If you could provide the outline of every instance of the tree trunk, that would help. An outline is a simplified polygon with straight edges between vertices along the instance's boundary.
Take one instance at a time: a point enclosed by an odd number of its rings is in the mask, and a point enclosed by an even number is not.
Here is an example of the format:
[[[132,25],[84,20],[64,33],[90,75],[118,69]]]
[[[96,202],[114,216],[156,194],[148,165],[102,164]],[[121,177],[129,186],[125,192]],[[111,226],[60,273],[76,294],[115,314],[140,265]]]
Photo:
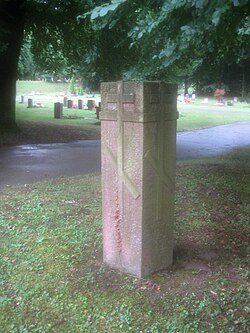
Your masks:
[[[0,5],[0,131],[10,131],[17,130],[15,118],[16,83],[18,63],[21,47],[24,32],[25,10],[25,0],[3,0]]]

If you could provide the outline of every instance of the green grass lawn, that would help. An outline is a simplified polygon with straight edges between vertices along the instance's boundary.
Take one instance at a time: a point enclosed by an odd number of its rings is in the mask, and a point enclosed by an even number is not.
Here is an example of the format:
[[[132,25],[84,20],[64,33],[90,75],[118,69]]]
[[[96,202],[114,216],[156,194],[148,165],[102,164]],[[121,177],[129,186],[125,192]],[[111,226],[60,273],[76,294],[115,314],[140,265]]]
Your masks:
[[[95,118],[95,112],[86,110],[70,109],[64,108],[64,119],[54,119],[54,102],[62,99],[62,97],[58,97],[59,92],[67,91],[69,84],[65,83],[50,83],[42,81],[17,81],[17,93],[18,97],[17,108],[17,120],[20,124],[25,121],[42,122],[48,122],[57,125],[66,125],[83,126],[88,125],[94,121],[88,118]],[[215,106],[215,98],[210,98],[208,104],[202,104],[202,98],[197,98],[194,103],[186,104],[178,104],[178,110],[181,114],[177,123],[177,130],[181,131],[197,129],[236,122],[245,121],[250,121],[250,107],[245,103],[237,103],[232,106],[227,106],[221,107]],[[38,95],[30,96],[34,101],[34,103],[41,102],[44,104],[45,108],[37,108],[27,109],[27,102],[28,96],[25,96],[25,104],[20,104],[20,95],[24,92],[38,91],[46,95]],[[72,97],[76,103],[78,98],[88,99],[87,95],[84,96]],[[100,101],[100,95],[96,94],[94,99],[98,102]]]
[[[179,110],[180,114],[179,118],[177,122],[177,131],[185,131],[210,127],[227,124],[244,121],[250,121],[250,108],[244,113],[231,112],[225,113],[220,112],[216,113],[207,111],[200,107],[197,112],[192,109],[184,109],[185,107],[181,110],[183,111]]]
[[[171,267],[153,275],[146,279],[141,279],[110,269],[102,263],[101,181],[99,175],[80,176],[69,178],[62,178],[21,186],[7,187],[0,189],[0,235],[1,239],[0,258],[1,267],[0,276],[0,332],[22,333],[26,332],[39,333],[55,332],[62,333],[80,332],[89,333],[129,333],[169,333],[186,332],[245,333],[249,332],[249,270],[247,265],[250,204],[249,147],[218,158],[177,163],[176,183],[176,217],[174,263]]]
[[[63,113],[64,118],[60,119],[54,119],[54,107],[53,103],[49,102],[48,105],[43,108],[35,108],[29,109],[26,105],[22,104],[17,104],[17,108],[16,117],[18,123],[26,121],[39,122],[50,123],[58,125],[69,125],[80,126],[92,123],[97,121],[96,117],[96,113],[95,109],[91,110],[87,110],[71,109],[64,108]]]
[[[240,102],[236,103],[232,106],[224,105],[226,106],[215,106],[216,101],[214,97],[210,97],[208,104],[202,104],[203,98],[197,98],[195,102],[183,104],[178,103],[177,108],[179,112],[179,119],[177,123],[177,131],[184,131],[197,129],[210,127],[232,123],[237,122],[246,121],[250,121],[250,109],[249,105],[245,102],[241,103]]]
[[[167,269],[152,275],[146,279],[140,279],[111,269],[102,263],[101,179],[99,174],[55,179],[23,186],[11,186],[0,189],[0,235],[1,239],[0,256],[0,332],[21,333],[73,333],[77,332],[90,333],[178,333],[226,332],[245,333],[249,332],[249,237],[250,193],[250,146],[222,157],[177,163],[176,182],[176,214],[174,264]],[[89,117],[92,111],[65,110],[70,119],[54,119],[52,100],[42,109],[29,109],[17,102],[17,121],[25,130],[27,142],[32,142],[36,134],[39,141],[51,134],[50,142],[61,136],[63,141],[69,133],[67,140],[72,139],[73,128],[78,139],[83,132],[87,138],[94,132],[99,135],[99,127]],[[249,109],[244,106],[227,110],[228,114],[224,112],[209,112],[209,106],[194,104],[179,108],[181,116],[178,122],[178,130],[186,130],[240,121],[250,121]],[[86,119],[72,119],[76,112]],[[41,88],[28,90],[42,92]],[[51,92],[51,96],[62,89]]]
[[[43,81],[23,81],[17,80],[16,85],[17,95],[24,95],[33,92],[37,92],[45,94],[55,94],[59,92],[64,92],[69,90],[70,84],[71,83],[55,83]]]
[[[244,121],[250,121],[250,108],[243,108],[225,111],[220,109],[216,112],[210,112],[202,106],[198,106],[194,109],[188,105],[177,107],[180,114],[178,121],[178,130],[186,130],[198,128],[203,128],[223,124]],[[18,121],[37,121],[52,122],[58,124],[69,124],[80,125],[86,121],[91,119],[96,118],[95,110],[88,110],[70,109],[64,108],[63,113],[66,118],[64,119],[54,119],[54,103],[50,101],[46,103],[44,108],[36,108],[28,109],[26,104],[17,103],[17,111],[16,115]],[[71,117],[71,119],[67,119],[67,117]],[[86,118],[84,122],[82,118]]]
[[[7,134],[3,133],[0,137],[0,145],[9,145],[33,143],[68,142],[83,139],[100,139],[100,124],[97,118],[95,109],[91,110],[80,110],[75,108],[69,109],[64,106],[63,113],[63,119],[54,119],[54,103],[59,101],[63,103],[63,93],[67,94],[68,98],[73,99],[74,104],[78,104],[78,99],[82,99],[85,105],[88,99],[93,99],[92,95],[84,94],[80,96],[71,96],[69,91],[70,83],[50,83],[43,81],[17,81],[16,114],[16,119],[20,132],[16,134]],[[38,107],[28,108],[28,98],[33,99],[33,105],[42,103],[44,107]],[[100,95],[95,95],[95,100],[97,104],[100,100]],[[21,96],[24,96],[24,103],[21,103]]]

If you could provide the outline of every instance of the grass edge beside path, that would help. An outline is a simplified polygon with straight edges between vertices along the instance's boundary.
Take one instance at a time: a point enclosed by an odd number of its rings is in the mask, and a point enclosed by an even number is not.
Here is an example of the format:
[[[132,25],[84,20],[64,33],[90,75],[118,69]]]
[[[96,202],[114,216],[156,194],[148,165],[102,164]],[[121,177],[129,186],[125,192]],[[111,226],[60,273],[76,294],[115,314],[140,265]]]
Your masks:
[[[80,140],[95,140],[100,139],[100,123],[97,121],[90,122],[84,125],[60,125],[47,122],[22,121],[17,123],[20,130],[18,133],[0,133],[0,146],[16,145],[27,144],[32,144],[61,143],[65,143]]]
[[[96,120],[92,120],[78,125],[69,124],[61,124],[50,122],[41,121],[37,122],[33,121],[19,121],[18,126],[20,130],[18,133],[0,133],[0,146],[6,146],[26,144],[61,143],[65,143],[80,140],[98,140],[101,138],[100,127],[100,122]],[[193,123],[188,120],[186,124],[178,124],[179,131],[191,131],[232,123],[223,121],[221,124],[213,120],[206,124],[201,120],[194,121]],[[234,121],[238,123],[242,121]]]
[[[16,114],[17,120],[17,124],[20,130],[17,134],[0,133],[0,146],[24,144],[53,143],[58,143],[69,142],[79,140],[96,139],[100,139],[100,122],[96,118],[95,110],[89,110],[65,109],[63,119],[54,119],[53,103],[49,101],[45,108],[39,108],[27,109],[26,105],[17,103],[17,109]],[[250,115],[249,108],[239,108],[235,106],[235,111],[218,108],[218,112],[208,112],[204,105],[182,105],[181,108],[180,116],[177,122],[177,131],[187,131],[200,129],[242,121],[250,121]]]

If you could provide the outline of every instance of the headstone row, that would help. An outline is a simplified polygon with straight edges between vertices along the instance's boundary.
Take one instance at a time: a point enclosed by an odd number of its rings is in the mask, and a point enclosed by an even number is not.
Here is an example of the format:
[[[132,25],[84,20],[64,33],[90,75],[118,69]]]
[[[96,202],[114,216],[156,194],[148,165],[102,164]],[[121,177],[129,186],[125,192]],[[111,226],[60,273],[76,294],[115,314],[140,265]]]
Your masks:
[[[66,97],[64,97],[63,102],[63,106],[69,108],[74,108],[83,109],[83,100],[81,99],[78,100],[78,104],[76,105],[75,105],[73,100],[69,99]],[[87,102],[87,106],[89,110],[92,110],[96,108],[96,104],[94,100],[88,100]],[[27,102],[28,102],[27,108],[32,108],[34,107],[33,103],[33,99],[31,98],[29,98]],[[24,96],[21,96],[21,102],[23,105],[24,101]]]
[[[57,102],[55,103],[54,104],[54,118],[59,119],[63,118],[63,111],[64,103]],[[95,107],[96,111],[96,118],[99,119],[99,114],[101,110],[101,103],[99,103],[98,106]],[[80,109],[84,108],[82,106],[82,100],[79,100],[78,103],[78,108]],[[68,99],[67,104],[68,108],[72,108],[71,102],[73,101],[69,100]]]

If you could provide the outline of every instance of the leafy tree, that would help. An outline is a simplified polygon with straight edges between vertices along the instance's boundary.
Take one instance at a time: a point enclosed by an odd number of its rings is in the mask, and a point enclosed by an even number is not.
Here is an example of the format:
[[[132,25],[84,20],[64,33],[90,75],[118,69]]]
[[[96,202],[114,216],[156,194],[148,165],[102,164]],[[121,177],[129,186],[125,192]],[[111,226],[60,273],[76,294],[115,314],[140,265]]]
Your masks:
[[[87,85],[91,84],[94,88],[101,80],[132,79],[161,79],[174,81],[176,77],[182,80],[197,81],[205,76],[213,76],[216,81],[220,81],[225,64],[239,64],[246,70],[249,58],[249,52],[250,18],[248,0],[148,0],[144,1],[134,0],[114,0],[105,4],[100,0],[1,0],[0,5],[0,125],[2,129],[10,128],[15,129],[15,87],[17,75],[18,63],[24,32],[27,36],[31,36],[31,46],[35,61],[48,71],[60,72],[65,66],[73,74],[78,70],[82,75]]]
[[[120,30],[120,20],[125,17],[130,23],[127,35],[132,50],[136,49],[140,57],[139,61],[135,61],[128,69],[125,78],[141,78],[150,79],[161,78],[167,80],[173,80],[177,77],[186,78],[196,81],[205,76],[213,76],[215,82],[220,83],[225,64],[244,64],[249,58],[250,45],[249,41],[250,29],[250,19],[249,0],[243,0],[155,0],[142,2],[137,0],[114,0],[109,4],[104,4],[96,7],[90,14],[92,18],[104,26]]]
[[[83,41],[88,31],[89,20],[81,20],[81,27],[77,20],[77,16],[82,13],[87,11],[94,6],[91,0],[87,1],[71,0],[72,1],[50,0],[1,0],[0,5],[0,126],[1,130],[17,130],[15,119],[15,106],[16,82],[18,71],[18,61],[21,49],[24,33],[31,38],[32,46],[32,51],[37,62],[48,70],[58,72],[65,65],[67,57],[71,59],[76,56],[77,52],[75,48],[76,42]],[[82,40],[75,37],[83,38]],[[89,47],[85,44],[86,49]]]
[[[104,1],[80,0],[63,1],[59,0],[1,0],[0,5],[0,120],[1,130],[16,129],[15,118],[15,88],[18,71],[18,60],[24,35],[29,36],[31,50],[35,61],[39,68],[56,75],[66,70],[70,76],[80,72],[86,84],[95,89],[100,80],[119,79],[124,68],[130,64],[134,52],[129,51],[129,41],[127,37],[128,23],[126,17],[121,18],[121,29],[112,30],[109,26],[100,30],[100,26],[87,17],[80,17],[81,14],[88,12]],[[19,70],[24,70],[24,60],[21,55]],[[22,53],[28,51],[28,46],[24,42]]]
[[[35,73],[35,64],[33,54],[31,48],[31,42],[29,38],[27,38],[23,43],[21,49],[21,51],[18,64],[18,78],[21,79],[32,79]]]
[[[126,30],[128,23],[124,17],[120,22],[120,29],[109,29],[107,26],[99,30],[99,26],[97,25],[93,27],[95,35],[90,44],[92,46],[87,50],[86,50],[79,63],[79,71],[84,79],[86,85],[93,90],[98,89],[101,81],[119,80],[127,69],[133,62],[136,57],[136,51],[129,49],[129,42],[126,36]]]

